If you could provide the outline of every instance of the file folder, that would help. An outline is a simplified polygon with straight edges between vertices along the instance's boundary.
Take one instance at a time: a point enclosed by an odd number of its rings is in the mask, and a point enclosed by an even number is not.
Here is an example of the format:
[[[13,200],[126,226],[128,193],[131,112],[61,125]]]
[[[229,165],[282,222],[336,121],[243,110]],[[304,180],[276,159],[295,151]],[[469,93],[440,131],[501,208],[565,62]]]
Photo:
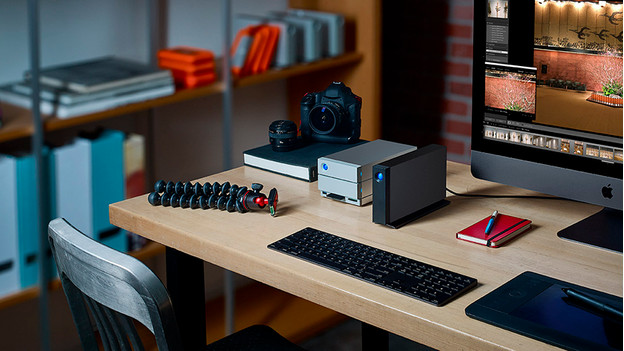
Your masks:
[[[78,229],[87,235],[97,240],[104,239],[103,242],[120,251],[127,251],[127,243],[124,230],[110,236],[102,234],[114,232],[116,227],[110,224],[108,214],[108,204],[124,199],[123,143],[125,135],[120,131],[107,130],[96,136],[84,137],[77,138],[73,143],[55,149],[56,189],[56,199],[57,216],[65,218]]]
[[[17,267],[18,255],[17,232],[17,209],[14,203],[17,197],[15,164],[15,160],[8,156],[0,155],[0,297],[18,291],[20,288],[19,275]]]

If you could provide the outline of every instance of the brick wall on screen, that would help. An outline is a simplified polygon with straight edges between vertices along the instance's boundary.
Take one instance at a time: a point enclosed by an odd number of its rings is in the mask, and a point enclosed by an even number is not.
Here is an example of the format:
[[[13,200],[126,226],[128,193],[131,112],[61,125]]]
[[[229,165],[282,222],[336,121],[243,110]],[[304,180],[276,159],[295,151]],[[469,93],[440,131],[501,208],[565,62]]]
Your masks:
[[[448,159],[466,163],[470,161],[472,61],[472,34],[473,0],[412,0],[408,1],[382,1],[383,10],[382,53],[382,135],[384,139],[421,146],[433,143],[446,145],[448,152]]]
[[[447,48],[445,60],[445,70],[442,120],[441,143],[447,147],[449,159],[466,163],[470,161],[471,110],[472,80],[472,56],[473,52],[472,37],[473,1],[469,0],[449,0],[449,13],[447,21],[446,42]]]

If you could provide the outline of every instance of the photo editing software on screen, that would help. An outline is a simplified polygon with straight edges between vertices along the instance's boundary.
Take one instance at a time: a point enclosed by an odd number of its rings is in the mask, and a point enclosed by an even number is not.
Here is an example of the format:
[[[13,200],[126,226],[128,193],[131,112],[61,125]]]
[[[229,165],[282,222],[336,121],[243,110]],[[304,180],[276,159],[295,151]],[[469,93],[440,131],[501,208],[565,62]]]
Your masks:
[[[490,0],[488,4],[485,31],[485,94],[483,124],[483,135],[486,139],[567,154],[582,158],[592,158],[604,162],[621,164],[623,160],[622,149],[623,113],[622,104],[622,2],[590,1],[535,1],[532,54],[527,61],[527,45],[522,42],[518,46],[513,37],[514,31],[531,31],[530,21],[513,21],[514,4],[527,0],[514,0],[504,1]]]

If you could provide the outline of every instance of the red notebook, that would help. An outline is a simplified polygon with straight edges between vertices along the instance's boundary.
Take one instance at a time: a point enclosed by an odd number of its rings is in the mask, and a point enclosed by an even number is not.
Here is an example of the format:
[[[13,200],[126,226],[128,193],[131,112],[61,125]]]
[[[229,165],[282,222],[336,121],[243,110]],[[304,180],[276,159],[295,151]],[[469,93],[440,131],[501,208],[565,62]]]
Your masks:
[[[485,232],[490,216],[462,230],[456,234],[457,239],[468,241],[483,245],[490,247],[498,247],[502,245],[506,242],[516,237],[525,231],[530,228],[532,222],[529,220],[507,215],[499,214],[495,221],[490,234],[486,235]]]

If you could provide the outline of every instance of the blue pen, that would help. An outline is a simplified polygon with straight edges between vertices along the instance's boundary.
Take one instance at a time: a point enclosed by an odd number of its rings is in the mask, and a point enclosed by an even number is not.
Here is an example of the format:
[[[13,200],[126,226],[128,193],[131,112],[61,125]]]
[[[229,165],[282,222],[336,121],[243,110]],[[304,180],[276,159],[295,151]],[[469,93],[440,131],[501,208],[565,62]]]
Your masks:
[[[498,215],[498,211],[494,211],[490,218],[485,230],[485,234],[488,235],[491,231],[494,225],[494,223]]]
[[[609,315],[614,318],[621,320],[623,315],[622,311],[606,303],[601,302],[590,296],[584,294],[578,291],[568,288],[562,288],[562,290],[572,301],[579,302],[585,305],[591,307],[595,311],[601,312],[605,314]]]

